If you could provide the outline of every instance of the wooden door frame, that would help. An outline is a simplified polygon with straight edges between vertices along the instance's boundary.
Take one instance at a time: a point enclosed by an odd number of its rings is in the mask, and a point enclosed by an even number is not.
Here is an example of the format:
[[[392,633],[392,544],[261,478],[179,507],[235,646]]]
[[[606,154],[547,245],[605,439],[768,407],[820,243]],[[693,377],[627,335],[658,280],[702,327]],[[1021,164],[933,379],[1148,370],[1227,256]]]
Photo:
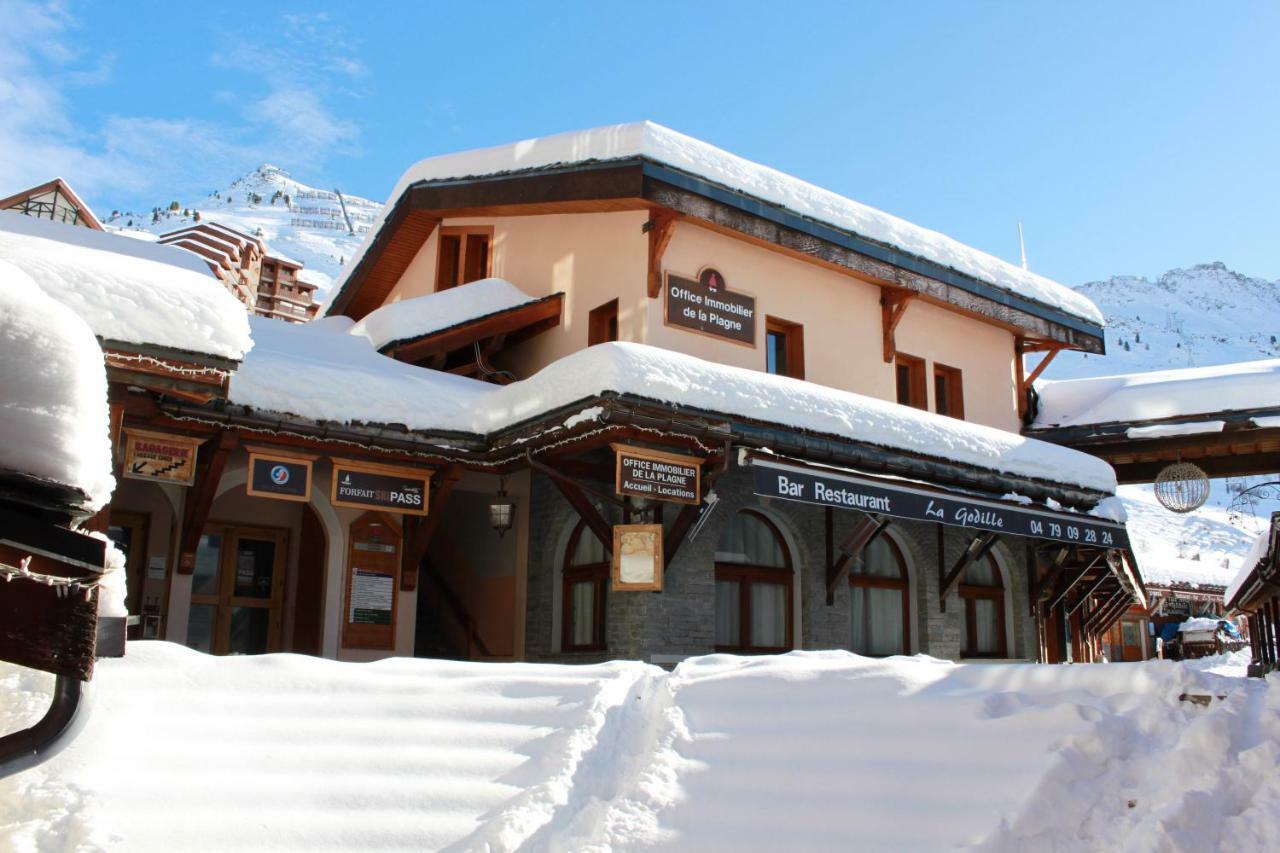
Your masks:
[[[268,636],[266,654],[284,650],[282,641],[285,601],[285,579],[288,569],[289,528],[239,524],[235,522],[209,520],[201,531],[202,536],[217,532],[222,538],[218,560],[217,594],[193,594],[189,596],[188,611],[192,605],[209,605],[215,608],[209,654],[229,655],[231,610],[235,607],[250,607],[269,610]],[[232,555],[238,552],[238,543],[242,538],[272,540],[276,543],[272,582],[272,596],[264,608],[259,598],[233,596],[235,568]]]

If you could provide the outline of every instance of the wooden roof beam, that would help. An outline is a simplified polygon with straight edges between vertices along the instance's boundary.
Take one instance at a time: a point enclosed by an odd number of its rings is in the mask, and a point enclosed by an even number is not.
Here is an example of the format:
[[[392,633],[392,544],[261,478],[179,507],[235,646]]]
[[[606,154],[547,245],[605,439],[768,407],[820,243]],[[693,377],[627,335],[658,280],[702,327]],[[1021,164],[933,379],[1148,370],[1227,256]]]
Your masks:
[[[939,593],[940,610],[945,613],[946,607],[946,600],[959,584],[965,570],[988,553],[998,540],[998,534],[987,531],[983,531],[974,537],[951,569],[944,578],[940,578]]]
[[[228,430],[220,433],[216,441],[206,443],[199,449],[195,481],[187,490],[184,503],[182,532],[180,539],[178,573],[188,575],[193,573],[200,539],[217,493],[217,488],[231,452],[238,444],[238,433]]]
[[[648,237],[648,295],[651,299],[659,297],[662,283],[662,259],[673,234],[678,215],[674,212],[664,208],[657,208],[652,211],[651,217],[642,227]]]
[[[887,517],[867,514],[861,517],[841,543],[839,547],[842,553],[836,560],[828,562],[826,572],[826,602],[828,606],[833,605],[835,591],[841,583],[847,580],[852,562],[889,526],[891,520]]]
[[[880,301],[882,312],[883,350],[883,359],[885,363],[892,363],[896,355],[896,342],[895,333],[908,305],[917,296],[914,292],[882,287]]]

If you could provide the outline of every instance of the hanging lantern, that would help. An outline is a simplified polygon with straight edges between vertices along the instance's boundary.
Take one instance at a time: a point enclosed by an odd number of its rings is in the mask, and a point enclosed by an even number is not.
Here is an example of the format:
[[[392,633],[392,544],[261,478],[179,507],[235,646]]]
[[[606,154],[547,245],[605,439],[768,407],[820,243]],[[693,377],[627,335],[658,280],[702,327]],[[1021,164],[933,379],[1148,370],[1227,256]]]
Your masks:
[[[1210,489],[1209,479],[1204,471],[1192,463],[1178,462],[1167,466],[1158,473],[1154,486],[1154,491],[1158,501],[1166,508],[1175,513],[1189,513],[1203,506],[1209,497]]]
[[[501,478],[499,490],[489,504],[489,518],[490,524],[497,532],[500,538],[513,527],[515,506],[505,490],[505,478]]]

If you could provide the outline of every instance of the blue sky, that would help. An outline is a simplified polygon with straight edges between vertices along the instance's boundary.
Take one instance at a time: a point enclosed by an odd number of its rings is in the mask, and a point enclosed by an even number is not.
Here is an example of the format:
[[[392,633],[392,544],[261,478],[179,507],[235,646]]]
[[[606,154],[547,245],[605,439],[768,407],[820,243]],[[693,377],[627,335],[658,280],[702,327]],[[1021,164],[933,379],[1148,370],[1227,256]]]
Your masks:
[[[169,3],[92,1],[49,6],[18,0],[0,1],[0,195],[61,173],[100,211],[193,200],[267,160],[287,168],[301,180],[383,200],[407,165],[427,155],[646,117],[1017,261],[1016,221],[1023,220],[1031,268],[1070,285],[1118,273],[1154,275],[1172,267],[1219,260],[1246,274],[1280,279],[1280,50],[1279,3],[734,2],[730,3],[241,3],[207,4],[194,16]]]

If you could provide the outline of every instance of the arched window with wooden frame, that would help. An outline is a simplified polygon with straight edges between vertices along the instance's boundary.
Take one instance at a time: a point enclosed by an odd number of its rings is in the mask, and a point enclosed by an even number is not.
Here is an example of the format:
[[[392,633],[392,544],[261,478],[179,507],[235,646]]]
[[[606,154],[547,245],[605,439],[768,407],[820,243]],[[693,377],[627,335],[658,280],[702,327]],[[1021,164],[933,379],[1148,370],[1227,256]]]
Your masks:
[[[789,650],[793,645],[793,603],[794,571],[789,551],[778,528],[764,514],[748,509],[736,514],[724,531],[715,554],[715,645],[717,650],[747,653],[771,653]]]
[[[610,571],[609,555],[600,541],[583,521],[579,521],[571,533],[564,555],[562,590],[562,624],[561,647],[563,651],[601,651],[607,648],[605,632],[606,589]]]
[[[968,658],[1004,658],[1008,656],[1005,611],[1005,587],[1001,571],[993,556],[989,555],[969,566],[958,590],[963,607],[964,630],[962,656]]]
[[[870,656],[884,656],[909,653],[911,643],[909,577],[906,562],[898,545],[886,534],[881,534],[865,547],[851,566],[849,577],[851,604],[851,650],[858,654]]]

